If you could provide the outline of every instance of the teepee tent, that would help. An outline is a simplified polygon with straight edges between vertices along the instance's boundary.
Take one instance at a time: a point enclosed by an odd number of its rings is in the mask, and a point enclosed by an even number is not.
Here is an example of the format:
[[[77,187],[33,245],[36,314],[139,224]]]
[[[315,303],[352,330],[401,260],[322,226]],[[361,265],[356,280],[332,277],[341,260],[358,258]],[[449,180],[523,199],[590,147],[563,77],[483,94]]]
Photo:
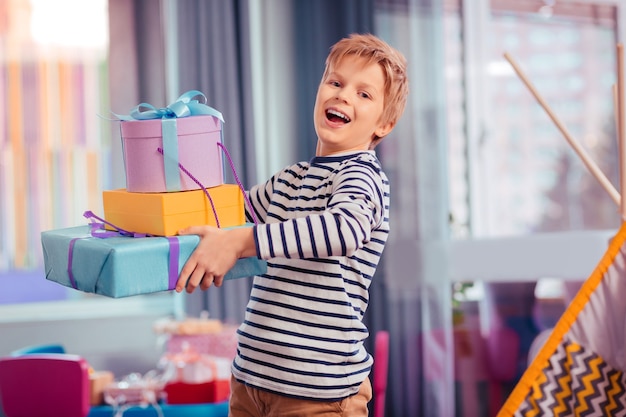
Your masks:
[[[587,279],[558,322],[551,334],[518,383],[499,413],[497,417],[512,416],[617,416],[626,415],[626,310],[626,222],[611,241],[608,249],[591,276]]]
[[[550,335],[534,358],[499,412],[497,417],[518,416],[538,416],[547,415],[560,417],[579,416],[626,416],[626,207],[619,194],[584,151],[572,138],[512,58],[506,53],[506,58],[588,168],[620,208],[623,224],[610,241],[608,248],[595,269],[566,309]],[[618,67],[618,83],[614,90],[619,146],[621,195],[626,195],[624,128],[623,48],[620,43],[617,47]]]

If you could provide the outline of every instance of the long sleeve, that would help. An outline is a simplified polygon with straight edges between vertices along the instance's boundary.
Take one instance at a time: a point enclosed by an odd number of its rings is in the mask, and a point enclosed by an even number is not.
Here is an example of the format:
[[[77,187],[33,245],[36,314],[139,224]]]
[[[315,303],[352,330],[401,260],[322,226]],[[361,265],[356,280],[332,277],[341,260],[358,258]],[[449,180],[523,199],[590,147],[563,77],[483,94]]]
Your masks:
[[[255,235],[259,256],[264,259],[279,257],[304,259],[309,258],[325,258],[335,256],[350,256],[370,241],[371,231],[381,225],[384,219],[384,182],[377,169],[369,163],[357,160],[341,164],[338,170],[322,181],[315,171],[321,168],[313,166],[304,178],[292,170],[287,170],[280,180],[276,182],[273,191],[272,211],[267,224],[257,227]],[[302,183],[294,195],[290,195],[288,189],[298,182]],[[267,197],[266,192],[256,196]]]

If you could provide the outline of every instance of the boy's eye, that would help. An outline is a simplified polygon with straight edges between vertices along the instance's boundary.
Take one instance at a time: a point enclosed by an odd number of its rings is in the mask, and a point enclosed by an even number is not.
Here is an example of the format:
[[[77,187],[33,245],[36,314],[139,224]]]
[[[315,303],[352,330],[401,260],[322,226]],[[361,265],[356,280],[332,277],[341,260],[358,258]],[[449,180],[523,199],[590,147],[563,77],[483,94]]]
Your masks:
[[[370,95],[366,92],[363,92],[359,93],[362,98],[364,98],[369,99],[370,97]]]
[[[337,87],[341,86],[339,85],[341,84],[337,81],[332,81],[332,80],[328,83],[330,83],[330,85]]]

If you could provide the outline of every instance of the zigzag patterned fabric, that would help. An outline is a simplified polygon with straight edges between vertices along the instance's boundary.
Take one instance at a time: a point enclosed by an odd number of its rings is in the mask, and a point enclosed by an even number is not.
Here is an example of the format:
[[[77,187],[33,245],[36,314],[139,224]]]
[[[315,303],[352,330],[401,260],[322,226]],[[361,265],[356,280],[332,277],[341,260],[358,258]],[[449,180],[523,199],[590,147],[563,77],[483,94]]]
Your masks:
[[[624,372],[615,369],[606,363],[600,356],[589,351],[578,344],[567,341],[559,345],[539,377],[533,384],[531,390],[515,414],[516,417],[546,416],[626,416],[626,380]]]
[[[585,282],[560,319],[549,337],[531,363],[499,412],[498,417],[523,417],[548,416],[565,417],[626,416],[626,221],[610,243],[605,254],[592,274]]]

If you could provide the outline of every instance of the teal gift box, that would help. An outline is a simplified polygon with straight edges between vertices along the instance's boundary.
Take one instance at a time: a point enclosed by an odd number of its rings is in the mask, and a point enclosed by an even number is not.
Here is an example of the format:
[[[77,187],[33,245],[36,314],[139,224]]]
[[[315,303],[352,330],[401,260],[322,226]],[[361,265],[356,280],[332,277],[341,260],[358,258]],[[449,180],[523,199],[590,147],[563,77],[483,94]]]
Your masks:
[[[115,234],[111,237],[93,237],[91,225],[73,227],[41,232],[46,278],[65,286],[89,293],[93,293],[115,298],[165,291],[174,289],[178,275],[183,266],[199,242],[199,237],[195,235],[168,237],[132,237]],[[265,273],[267,268],[266,262],[254,257],[239,259],[234,266],[225,276],[225,280],[248,277]]]

